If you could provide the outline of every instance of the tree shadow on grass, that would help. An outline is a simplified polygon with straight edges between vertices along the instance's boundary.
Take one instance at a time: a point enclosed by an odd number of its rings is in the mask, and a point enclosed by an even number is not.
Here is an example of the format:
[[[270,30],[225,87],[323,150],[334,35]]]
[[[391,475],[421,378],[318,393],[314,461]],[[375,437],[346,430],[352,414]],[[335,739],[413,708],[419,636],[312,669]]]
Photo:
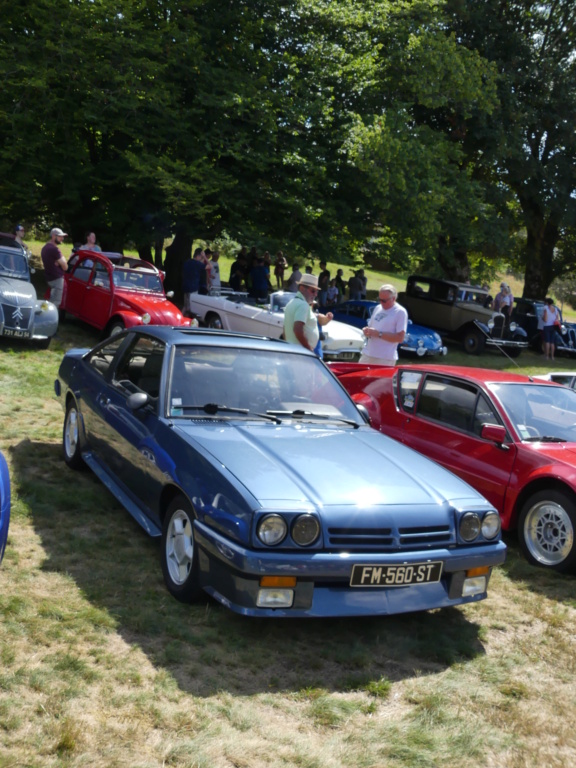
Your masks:
[[[479,637],[479,626],[467,619],[463,610],[451,609],[375,618],[311,619],[255,619],[238,616],[208,598],[195,606],[181,605],[165,589],[161,575],[159,540],[149,538],[90,471],[74,472],[63,465],[61,445],[24,440],[12,449],[13,482],[28,510],[47,556],[42,568],[48,572],[61,572],[71,576],[88,601],[113,617],[119,635],[145,652],[154,665],[168,670],[183,690],[205,697],[221,690],[243,695],[265,692],[314,690],[345,691],[361,689],[384,680],[394,681],[418,675],[438,673],[451,665],[484,653]]]

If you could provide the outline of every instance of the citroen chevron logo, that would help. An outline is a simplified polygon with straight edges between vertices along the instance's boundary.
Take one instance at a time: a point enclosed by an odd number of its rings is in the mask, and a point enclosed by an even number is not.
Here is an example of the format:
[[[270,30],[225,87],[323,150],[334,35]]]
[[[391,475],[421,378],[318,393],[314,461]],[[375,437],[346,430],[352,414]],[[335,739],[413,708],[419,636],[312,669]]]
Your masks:
[[[17,307],[12,313],[12,319],[15,326],[19,326],[20,324],[23,319],[23,315],[19,307]]]

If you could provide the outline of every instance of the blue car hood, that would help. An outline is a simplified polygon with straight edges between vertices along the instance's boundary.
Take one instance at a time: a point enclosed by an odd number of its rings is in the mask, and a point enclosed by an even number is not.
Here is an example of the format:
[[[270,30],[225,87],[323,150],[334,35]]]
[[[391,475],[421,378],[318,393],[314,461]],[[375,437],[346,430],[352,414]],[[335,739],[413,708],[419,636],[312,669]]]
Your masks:
[[[179,424],[174,427],[195,449],[201,448],[233,475],[261,505],[287,506],[297,503],[319,506],[428,505],[442,504],[447,501],[458,507],[488,508],[489,504],[471,487],[438,465],[397,442],[369,428],[337,428],[306,424],[273,425],[227,423],[198,424],[187,426]]]

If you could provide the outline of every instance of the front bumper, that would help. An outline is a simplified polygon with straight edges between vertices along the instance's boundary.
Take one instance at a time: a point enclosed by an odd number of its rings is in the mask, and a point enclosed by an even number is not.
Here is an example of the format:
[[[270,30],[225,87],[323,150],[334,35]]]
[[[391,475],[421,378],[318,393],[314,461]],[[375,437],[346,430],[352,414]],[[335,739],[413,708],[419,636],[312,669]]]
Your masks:
[[[530,346],[528,341],[516,341],[491,337],[486,338],[486,346],[498,347],[526,349]]]
[[[490,569],[504,562],[507,548],[503,542],[473,547],[386,553],[358,553],[294,552],[262,550],[249,550],[225,538],[197,520],[195,526],[195,540],[198,547],[200,578],[204,590],[232,611],[249,616],[278,617],[322,617],[386,615],[445,607],[482,600],[487,596],[486,590],[470,597],[462,596],[462,586],[468,570],[486,566]],[[439,582],[397,587],[349,587],[353,565],[410,565],[429,561],[443,561],[443,572]],[[258,608],[257,601],[262,576],[296,576],[293,605],[289,608]]]

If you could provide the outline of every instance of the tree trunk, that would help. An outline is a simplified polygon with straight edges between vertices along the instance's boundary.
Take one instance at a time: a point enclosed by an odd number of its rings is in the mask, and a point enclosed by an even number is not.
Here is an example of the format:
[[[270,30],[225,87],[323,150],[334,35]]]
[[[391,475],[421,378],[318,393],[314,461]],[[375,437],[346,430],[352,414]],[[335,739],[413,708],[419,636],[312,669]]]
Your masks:
[[[164,241],[164,235],[161,233],[156,233],[154,244],[154,263],[160,270],[162,267],[163,261],[162,257]]]
[[[151,248],[149,243],[138,245],[137,248],[138,254],[140,259],[145,261],[152,262],[152,253]]]
[[[448,239],[444,236],[440,236],[438,242],[438,260],[444,276],[448,279],[464,282],[469,281],[470,275],[470,267],[466,249],[458,246],[456,243],[449,243]]]
[[[182,267],[185,261],[192,256],[193,237],[186,232],[177,229],[173,242],[166,249],[166,256],[163,267],[166,273],[165,284],[166,291],[174,291],[174,296],[173,301],[178,306],[182,306],[183,302],[182,281]]]
[[[553,263],[554,251],[559,239],[559,227],[549,221],[546,221],[541,211],[521,200],[527,231],[527,241],[525,251],[525,268],[523,297],[537,299],[545,299],[550,285],[556,276]]]

